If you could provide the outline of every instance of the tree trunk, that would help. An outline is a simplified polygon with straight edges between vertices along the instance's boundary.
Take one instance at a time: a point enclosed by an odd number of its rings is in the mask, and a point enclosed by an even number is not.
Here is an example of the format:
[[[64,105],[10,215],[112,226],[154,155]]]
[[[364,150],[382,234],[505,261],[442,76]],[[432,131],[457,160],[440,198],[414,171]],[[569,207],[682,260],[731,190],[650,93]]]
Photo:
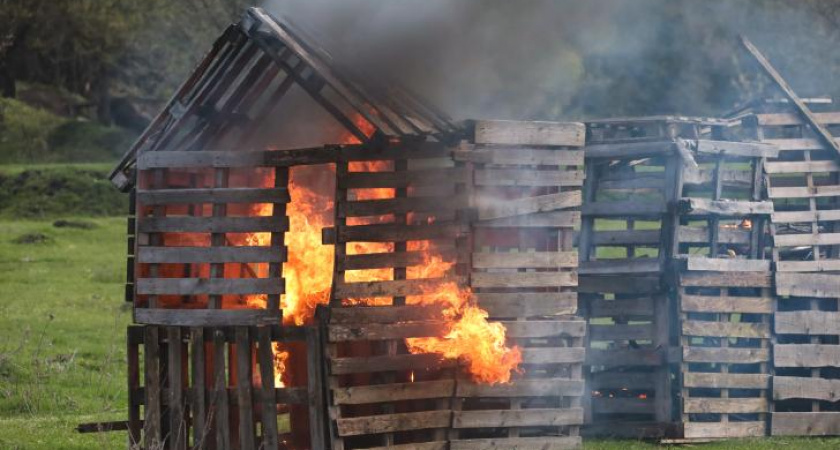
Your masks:
[[[109,72],[106,68],[100,74],[94,82],[94,100],[96,104],[96,109],[97,119],[101,124],[110,126],[112,123],[111,107],[110,84],[110,76]]]
[[[5,63],[0,63],[0,88],[2,91],[2,96],[5,98],[16,98],[16,81],[14,76],[11,72],[8,67]]]

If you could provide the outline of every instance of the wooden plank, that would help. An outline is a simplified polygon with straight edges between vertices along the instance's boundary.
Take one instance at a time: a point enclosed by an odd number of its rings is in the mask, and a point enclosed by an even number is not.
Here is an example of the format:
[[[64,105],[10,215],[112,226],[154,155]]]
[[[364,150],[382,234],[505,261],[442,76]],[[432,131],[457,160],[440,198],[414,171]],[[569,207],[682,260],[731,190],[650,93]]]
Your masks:
[[[683,361],[689,363],[710,363],[733,364],[747,364],[769,362],[769,351],[765,348],[712,348],[692,347],[688,347],[683,347]]]
[[[588,318],[594,318],[624,316],[652,316],[654,312],[653,299],[648,296],[643,298],[610,300],[598,299],[589,300],[589,305]]]
[[[230,401],[227,387],[229,383],[227,376],[226,365],[226,359],[228,355],[225,351],[226,343],[224,332],[220,329],[217,329],[212,332],[213,346],[213,380],[212,384],[213,394],[213,400],[210,405],[211,415],[215,421],[215,427],[216,448],[219,450],[231,450],[230,420],[230,415],[229,406]]]
[[[776,268],[777,272],[833,272],[840,271],[840,260],[822,259],[818,261],[776,261]]]
[[[687,336],[735,337],[750,338],[770,338],[770,329],[769,324],[763,323],[745,323],[723,322],[687,320],[682,322],[682,335]]]
[[[166,389],[168,393],[167,400],[169,424],[169,435],[167,441],[172,450],[186,450],[188,435],[188,426],[185,413],[185,393],[184,384],[185,380],[182,337],[180,327],[166,327],[167,344],[167,377],[168,385]]]
[[[649,157],[663,155],[669,155],[675,153],[675,144],[669,140],[667,141],[639,142],[640,143],[613,143],[588,145],[584,148],[586,159],[622,158],[620,159],[632,158]]]
[[[427,263],[430,259],[430,254],[426,251],[410,251],[406,252],[396,252],[348,255],[336,261],[336,268],[339,270],[357,270],[387,268],[399,268],[422,265]],[[436,248],[434,252],[434,257],[440,257],[443,262],[455,262],[458,256],[455,249],[443,250]]]
[[[821,246],[840,245],[840,233],[823,233],[817,234],[803,233],[801,234],[778,234],[774,236],[774,246],[779,247],[815,246]]]
[[[152,308],[135,308],[134,319],[136,323],[155,325],[203,327],[212,326],[240,326],[273,325],[279,323],[281,316],[279,312],[262,309],[221,310],[217,309],[174,309]]]
[[[489,384],[477,383],[466,381],[459,381],[456,389],[455,396],[460,397],[508,398],[519,397],[571,397],[584,395],[584,381],[564,378],[547,378],[543,379],[519,379],[509,383]]]
[[[781,161],[775,162],[769,161],[764,163],[764,169],[767,174],[785,174],[808,173],[840,172],[840,164],[836,161]]]
[[[695,141],[690,141],[697,153],[706,154],[719,155],[727,157],[773,158],[778,157],[779,152],[778,148],[771,144],[756,142],[744,142],[720,141],[700,139]]]
[[[658,367],[667,361],[667,355],[665,349],[653,348],[640,348],[636,349],[630,348],[613,349],[607,350],[591,348],[587,349],[586,360],[586,364],[590,366],[618,367],[625,366],[651,366]]]
[[[578,261],[578,255],[576,251],[562,251],[558,252],[537,252],[515,253],[496,253],[476,252],[472,254],[472,260],[473,268],[482,269],[501,269],[534,268],[564,268],[577,267]]]
[[[721,169],[719,173],[721,184],[725,186],[738,187],[746,187],[752,185],[752,177],[749,170],[726,169]],[[683,170],[683,181],[685,185],[692,185],[697,186],[710,185],[715,182],[715,170],[705,170],[701,168],[695,168],[687,166]]]
[[[645,274],[659,274],[662,270],[661,261],[657,258],[634,258],[630,259],[607,259],[581,262],[579,270],[580,274],[585,275],[627,275],[632,274],[636,275]]]
[[[835,274],[813,274],[782,272],[776,273],[775,282],[777,294],[783,296],[798,296],[828,298],[833,298],[840,297],[840,276]]]
[[[638,340],[652,340],[655,335],[654,324],[626,324],[596,325],[594,324],[589,326],[590,341]]]
[[[142,246],[137,248],[136,262],[141,263],[245,263],[270,262],[284,262],[286,258],[286,247],[259,246],[223,247],[148,247]]]
[[[810,310],[812,311],[807,311],[777,312],[775,316],[775,332],[779,334],[796,334],[819,335],[840,335],[840,312]]]
[[[388,224],[345,226],[338,228],[337,238],[339,243],[354,242],[387,242],[420,240],[453,239],[466,233],[467,229],[464,225],[455,223],[445,223],[441,224],[419,225],[404,225]]]
[[[499,321],[507,330],[506,336],[510,338],[538,338],[561,337],[583,337],[586,333],[586,322],[582,320],[532,320],[530,321]]]
[[[742,44],[759,64],[764,71],[782,91],[789,100],[793,103],[805,122],[807,122],[822,142],[828,148],[834,151],[835,156],[840,157],[840,147],[834,139],[830,132],[820,123],[818,119],[798,96],[759,50],[743,34],[741,37]]]
[[[474,288],[531,288],[577,286],[577,273],[572,271],[565,272],[495,272],[491,273],[483,272],[473,272],[471,278],[471,286]]]
[[[708,227],[704,226],[689,226],[683,225],[679,226],[678,237],[681,243],[701,244],[708,245],[710,233]],[[718,242],[722,244],[748,244],[750,241],[750,231],[741,229],[723,228],[718,228]]]
[[[350,298],[395,297],[401,297],[415,295],[421,295],[430,292],[435,292],[450,284],[457,284],[463,281],[459,278],[451,277],[445,278],[378,281],[349,283],[343,282],[336,282],[334,296],[341,299]]]
[[[255,444],[255,434],[256,432],[253,415],[252,382],[252,355],[249,335],[247,327],[236,327],[235,332],[236,354],[236,392],[238,403],[239,436],[240,440],[241,448],[254,448]]]
[[[261,446],[268,450],[277,450],[278,446],[277,411],[277,407],[275,402],[274,367],[274,359],[271,338],[271,329],[265,326],[257,327],[258,350],[257,351],[261,383],[260,390],[260,404],[261,416],[262,440]]]
[[[419,442],[404,444],[400,444],[384,446],[370,447],[366,447],[365,450],[449,450],[449,441],[434,441],[432,442]]]
[[[143,445],[145,449],[157,448],[163,445],[163,439],[161,427],[162,411],[162,400],[161,396],[162,384],[160,377],[159,327],[149,326],[144,328],[144,371],[145,375],[144,384],[144,398]]]
[[[839,366],[838,361],[840,361],[840,345],[818,344],[776,344],[774,347],[774,363],[776,367],[826,367]]]
[[[145,233],[182,232],[211,233],[232,233],[283,232],[288,230],[288,218],[268,217],[151,217],[138,220],[138,232]]]
[[[683,197],[679,200],[681,211],[689,215],[709,215],[732,216],[738,216],[762,214],[770,214],[774,211],[772,202],[768,201],[744,201],[722,200],[713,200],[702,198]]]
[[[584,123],[574,122],[515,121],[501,120],[477,120],[474,125],[475,129],[474,142],[478,144],[534,145],[543,146],[565,146],[582,147],[585,142],[586,129]]]
[[[504,186],[543,187],[566,186],[583,186],[584,175],[582,171],[556,170],[541,170],[537,171],[516,169],[476,169],[474,175],[474,184],[477,186]]]
[[[581,210],[583,216],[601,217],[607,218],[612,217],[635,217],[642,218],[644,217],[657,218],[666,212],[665,204],[658,202],[615,201],[614,201],[598,201],[582,205]]]
[[[778,113],[755,114],[755,118],[757,125],[764,126],[781,126],[802,125],[806,123],[799,114],[780,112]],[[815,112],[814,115],[818,122],[824,125],[829,125],[840,124],[840,112]]]
[[[573,407],[566,409],[542,409],[500,410],[464,411],[454,411],[452,425],[455,429],[472,428],[515,427],[538,426],[556,426],[579,425],[583,424],[583,408]]]
[[[738,389],[769,389],[770,376],[766,374],[748,374],[726,373],[702,373],[691,372],[687,373],[683,373],[683,386],[690,388]]]
[[[328,402],[325,397],[325,388],[328,382],[325,378],[324,367],[325,355],[322,334],[322,327],[314,326],[305,328],[306,361],[307,369],[307,387],[305,404],[307,408],[309,423],[310,444],[312,449],[327,448],[326,440],[328,435],[326,420],[328,416],[327,407]]]
[[[286,203],[290,201],[290,197],[287,188],[185,188],[177,189],[137,190],[137,201],[143,205],[193,204],[208,203]]]
[[[767,399],[761,398],[687,398],[683,400],[683,412],[688,413],[716,413],[743,414],[768,412],[768,403]]]
[[[734,438],[757,437],[765,436],[767,424],[763,421],[747,421],[743,422],[691,422],[683,424],[684,430],[684,437],[688,439],[709,438]]]
[[[394,172],[349,172],[344,176],[337,179],[338,186],[345,189],[397,188],[402,188],[428,186],[434,186],[442,184],[466,182],[466,171],[462,168],[437,168],[433,169],[413,170]]]
[[[338,202],[338,217],[355,217],[378,216],[390,214],[421,213],[444,213],[467,208],[467,199],[463,194],[447,197],[434,196],[426,197],[411,197]]]
[[[712,258],[692,255],[687,258],[687,270],[692,271],[712,271],[735,272],[769,272],[770,268],[770,261],[764,260],[757,260]]]
[[[489,202],[478,203],[478,219],[482,221],[505,218],[544,212],[566,209],[577,207],[582,204],[581,191],[570,191],[553,194],[549,194],[512,200],[493,200]]]
[[[330,311],[330,324],[351,324],[358,323],[363,324],[405,322],[431,320],[442,320],[444,306],[439,304],[431,305],[395,305],[383,307],[374,306],[370,307],[363,306],[341,307],[333,307]]]
[[[825,401],[830,402],[837,402],[840,398],[840,380],[836,379],[826,379],[810,377],[801,377],[779,376],[777,375],[773,377],[773,400],[802,399],[808,399]]]
[[[456,366],[456,361],[444,359],[440,354],[409,354],[405,355],[374,356],[370,357],[350,357],[334,358],[329,361],[331,375],[337,375],[391,371],[422,370],[434,370],[439,368]]]
[[[580,224],[581,214],[579,211],[550,211],[506,218],[475,222],[473,226],[477,228],[505,228],[509,227],[524,228],[571,228]]]
[[[522,317],[568,315],[577,314],[577,294],[572,292],[550,293],[518,293],[473,293],[473,297],[477,300],[478,304],[489,313],[491,317]]]
[[[439,380],[420,382],[383,384],[384,385],[358,386],[332,389],[333,401],[336,405],[350,405],[423,399],[450,398],[455,393],[455,380]]]
[[[609,246],[613,245],[617,246],[626,245],[657,245],[661,240],[661,230],[619,230],[617,231],[594,231],[592,238],[592,243],[597,246]]]
[[[340,437],[387,433],[401,431],[437,428],[446,428],[450,424],[452,412],[448,410],[444,411],[431,411],[389,414],[352,418],[338,418],[335,422]]]
[[[372,324],[334,325],[328,326],[328,335],[330,342],[360,341],[400,339],[418,337],[438,337],[443,336],[449,331],[450,325],[446,322],[408,322],[404,323]]]
[[[544,348],[521,348],[522,360],[522,364],[566,364],[583,363],[585,355],[585,349],[576,347],[556,347],[554,348],[546,347]]]
[[[840,210],[820,210],[818,211],[805,211],[775,212],[771,215],[772,222],[777,223],[813,222],[817,222],[840,221]]]
[[[450,444],[450,450],[567,450],[580,449],[582,446],[582,440],[580,436],[565,436],[563,437],[533,437],[470,439],[453,440]]]
[[[811,187],[776,187],[768,188],[768,194],[771,199],[788,198],[808,198],[831,197],[840,196],[840,186],[815,186]]]
[[[178,295],[226,294],[284,294],[284,283],[283,279],[247,278],[228,279],[220,278],[141,278],[136,281],[137,293],[143,295],[163,295],[167,294]]]
[[[456,161],[463,162],[471,162],[479,164],[487,164],[533,166],[537,165],[560,166],[582,166],[584,162],[584,152],[580,150],[568,150],[560,149],[550,150],[523,148],[505,149],[497,149],[485,149],[465,151],[454,151],[453,156]]]
[[[772,416],[771,436],[833,436],[840,435],[840,412],[774,412]]]
[[[749,297],[729,296],[725,297],[708,295],[687,295],[685,294],[680,296],[681,307],[682,311],[688,312],[711,313],[742,313],[765,314],[772,314],[773,310],[773,298],[767,297]]]
[[[740,273],[732,272],[685,272],[680,275],[680,285],[684,287],[744,287],[767,288],[772,287],[772,278],[769,272],[744,272]]]

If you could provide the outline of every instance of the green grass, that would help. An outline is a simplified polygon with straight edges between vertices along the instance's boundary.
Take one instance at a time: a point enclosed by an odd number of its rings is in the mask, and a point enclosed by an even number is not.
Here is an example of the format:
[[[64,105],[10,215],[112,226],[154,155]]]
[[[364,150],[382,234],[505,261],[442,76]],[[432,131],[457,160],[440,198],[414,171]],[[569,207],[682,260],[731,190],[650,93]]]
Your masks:
[[[95,229],[55,228],[48,222],[26,221],[0,221],[0,449],[81,449],[125,447],[125,433],[79,435],[72,429],[76,424],[87,421],[124,419],[126,415],[124,332],[131,315],[122,300],[125,266],[124,219],[120,218],[80,219],[98,224]],[[47,243],[25,244],[12,243],[17,237],[40,232],[48,237]]]

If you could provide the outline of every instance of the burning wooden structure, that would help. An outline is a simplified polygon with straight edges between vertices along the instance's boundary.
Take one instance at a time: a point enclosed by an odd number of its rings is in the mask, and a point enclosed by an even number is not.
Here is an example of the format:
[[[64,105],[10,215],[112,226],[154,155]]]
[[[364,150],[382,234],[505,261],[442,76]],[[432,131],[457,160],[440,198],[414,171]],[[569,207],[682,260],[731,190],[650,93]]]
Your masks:
[[[840,417],[836,411],[838,283],[838,146],[829,134],[840,120],[834,112],[815,115],[787,89],[794,111],[753,111],[733,119],[658,117],[601,120],[582,123],[479,121],[457,123],[400,89],[388,88],[339,66],[290,25],[254,8],[223,34],[184,85],[112,173],[112,181],[131,195],[127,298],[133,305],[135,324],[128,329],[129,436],[133,449],[257,448],[478,450],[578,448],[584,424],[589,433],[641,437],[717,438],[791,434],[840,434]]]

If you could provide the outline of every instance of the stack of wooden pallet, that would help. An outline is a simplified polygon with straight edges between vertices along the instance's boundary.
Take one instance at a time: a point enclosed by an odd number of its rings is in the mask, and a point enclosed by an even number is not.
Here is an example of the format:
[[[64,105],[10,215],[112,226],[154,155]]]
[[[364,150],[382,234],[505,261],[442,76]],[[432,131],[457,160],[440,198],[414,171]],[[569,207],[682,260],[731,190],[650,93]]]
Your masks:
[[[772,424],[772,435],[809,435],[840,434],[840,414],[836,407],[840,360],[840,318],[837,311],[840,307],[840,165],[838,152],[825,142],[814,127],[807,124],[802,115],[791,110],[757,114],[749,119],[748,125],[755,127],[758,139],[779,146],[779,156],[768,160],[765,165],[768,193],[776,208],[770,219],[773,238],[773,259],[776,267],[775,286],[777,295],[775,329],[773,395],[776,400]],[[839,113],[815,113],[814,118],[829,132],[835,132],[840,120]]]
[[[576,318],[577,254],[573,248],[573,231],[580,218],[584,132],[583,123],[477,121],[472,142],[459,148],[455,158],[471,165],[473,186],[471,192],[477,216],[474,225],[471,282],[474,300],[488,312],[491,320],[501,322],[507,330],[508,345],[520,347],[522,354],[522,365],[509,384],[481,385],[461,377],[457,384],[451,448],[464,449],[524,448],[572,449],[580,445],[580,427],[584,421],[581,400],[584,393],[583,375],[585,322]]]

